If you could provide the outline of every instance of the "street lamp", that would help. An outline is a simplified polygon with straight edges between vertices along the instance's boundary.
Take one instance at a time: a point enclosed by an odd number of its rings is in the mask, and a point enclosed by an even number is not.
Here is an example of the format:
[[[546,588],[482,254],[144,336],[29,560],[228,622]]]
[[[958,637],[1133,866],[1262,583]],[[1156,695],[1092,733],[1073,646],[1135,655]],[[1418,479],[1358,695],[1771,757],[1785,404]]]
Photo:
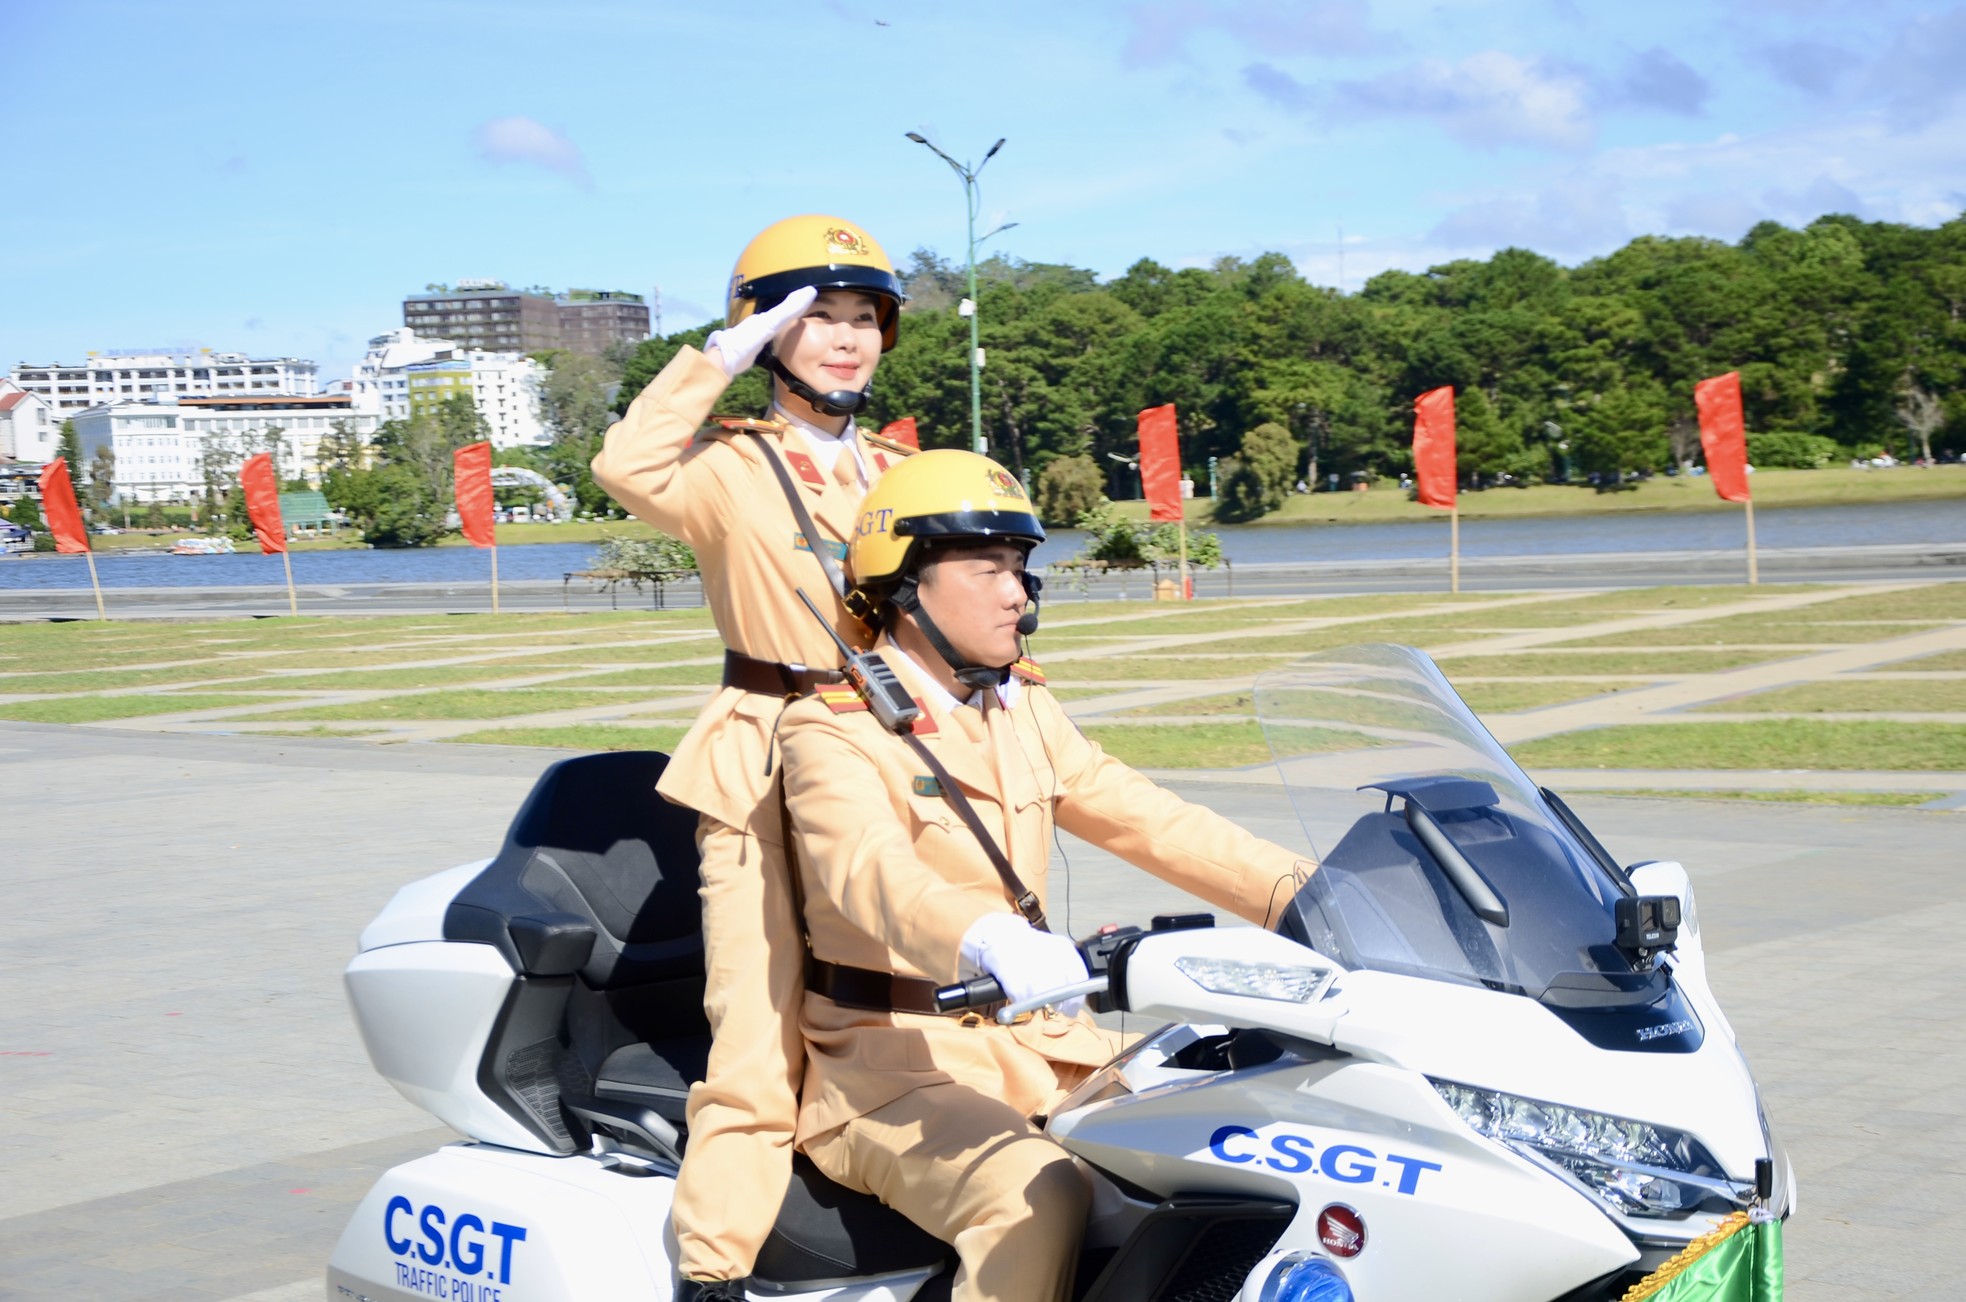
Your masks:
[[[961,310],[970,322],[970,359],[973,450],[981,455],[985,450],[981,421],[980,384],[981,355],[977,306],[976,247],[991,236],[1016,226],[1015,222],[1000,225],[978,238],[975,229],[980,203],[980,191],[976,180],[983,168],[1006,142],[1000,137],[974,167],[959,163],[918,132],[905,132],[908,139],[929,149],[950,166],[964,183],[968,221],[967,296]]]

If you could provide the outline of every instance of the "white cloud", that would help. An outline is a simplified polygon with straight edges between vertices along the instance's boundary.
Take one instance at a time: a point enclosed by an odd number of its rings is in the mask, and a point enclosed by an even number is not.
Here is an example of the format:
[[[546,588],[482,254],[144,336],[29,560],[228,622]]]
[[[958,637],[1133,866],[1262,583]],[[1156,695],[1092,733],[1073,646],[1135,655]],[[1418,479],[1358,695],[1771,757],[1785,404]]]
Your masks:
[[[1365,80],[1340,82],[1335,87],[1327,112],[1337,122],[1353,116],[1416,116],[1432,119],[1454,139],[1483,148],[1525,144],[1575,151],[1589,146],[1596,133],[1590,110],[1592,88],[1580,72],[1497,50],[1476,53],[1454,64],[1430,59]]]
[[[1457,208],[1438,223],[1427,236],[1429,242],[1462,253],[1484,254],[1503,247],[1527,248],[1560,260],[1573,260],[1607,252],[1632,238],[1616,184],[1584,170],[1561,178],[1530,196],[1490,198]]]
[[[536,166],[564,177],[583,189],[591,189],[593,184],[581,150],[565,135],[529,117],[512,116],[493,119],[480,125],[473,134],[473,143],[482,159],[498,164],[513,163]]]

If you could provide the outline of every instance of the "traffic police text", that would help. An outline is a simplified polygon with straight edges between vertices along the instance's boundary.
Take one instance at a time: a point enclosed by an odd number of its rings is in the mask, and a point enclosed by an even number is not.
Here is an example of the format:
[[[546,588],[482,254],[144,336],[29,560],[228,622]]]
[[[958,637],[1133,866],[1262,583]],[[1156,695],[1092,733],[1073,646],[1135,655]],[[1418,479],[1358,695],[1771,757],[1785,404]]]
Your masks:
[[[443,1302],[509,1302],[502,1287],[512,1283],[514,1247],[527,1238],[527,1229],[495,1220],[488,1224],[472,1212],[449,1213],[435,1202],[418,1208],[407,1198],[400,1195],[390,1198],[384,1212],[384,1239],[390,1251],[398,1257],[396,1285]]]
[[[1309,1136],[1278,1131],[1265,1137],[1246,1125],[1227,1124],[1214,1131],[1207,1146],[1219,1161],[1237,1165],[1258,1164],[1285,1174],[1318,1174],[1337,1183],[1361,1185],[1375,1183],[1404,1195],[1415,1195],[1423,1172],[1443,1170],[1439,1163],[1390,1153],[1381,1155],[1359,1145],[1333,1144],[1320,1147]]]

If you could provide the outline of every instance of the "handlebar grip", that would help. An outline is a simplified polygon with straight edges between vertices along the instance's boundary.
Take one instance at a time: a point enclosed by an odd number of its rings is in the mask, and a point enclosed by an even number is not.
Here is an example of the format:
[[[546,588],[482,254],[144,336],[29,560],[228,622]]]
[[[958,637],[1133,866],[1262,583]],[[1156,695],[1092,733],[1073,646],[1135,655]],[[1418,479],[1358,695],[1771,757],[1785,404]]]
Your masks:
[[[938,988],[935,992],[934,1001],[938,1012],[951,1013],[1003,1002],[1007,996],[995,976],[983,975],[968,981]]]

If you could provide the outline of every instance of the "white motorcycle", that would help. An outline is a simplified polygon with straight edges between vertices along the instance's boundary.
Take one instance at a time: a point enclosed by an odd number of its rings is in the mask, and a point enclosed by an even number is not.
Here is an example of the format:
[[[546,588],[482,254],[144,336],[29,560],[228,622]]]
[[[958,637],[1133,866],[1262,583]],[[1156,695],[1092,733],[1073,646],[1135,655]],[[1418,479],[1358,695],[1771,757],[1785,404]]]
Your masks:
[[[1794,1177],[1766,1122],[1753,1078],[1706,980],[1691,884],[1676,862],[1620,867],[1560,799],[1530,782],[1419,651],[1376,645],[1323,653],[1258,683],[1258,708],[1296,813],[1321,861],[1270,931],[1173,916],[1086,942],[1091,980],[1047,998],[1092,994],[1094,1007],[1165,1020],[1060,1104],[1047,1130],[1098,1175],[1075,1296],[1085,1302],[1587,1301],[1612,1298],[1736,1209],[1788,1214]],[[406,1096],[467,1138],[386,1172],[356,1210],[328,1264],[328,1298],[452,1302],[670,1299],[675,1281],[669,1214],[687,1091],[706,1059],[692,816],[651,796],[664,756],[632,752],[572,758],[542,774],[496,856],[405,886],[364,933],[345,980],[374,1067]],[[887,1207],[832,1184],[802,1159],[748,1293],[781,1302],[928,1302],[948,1295],[952,1253]],[[988,979],[944,991],[950,1008],[999,998]]]

